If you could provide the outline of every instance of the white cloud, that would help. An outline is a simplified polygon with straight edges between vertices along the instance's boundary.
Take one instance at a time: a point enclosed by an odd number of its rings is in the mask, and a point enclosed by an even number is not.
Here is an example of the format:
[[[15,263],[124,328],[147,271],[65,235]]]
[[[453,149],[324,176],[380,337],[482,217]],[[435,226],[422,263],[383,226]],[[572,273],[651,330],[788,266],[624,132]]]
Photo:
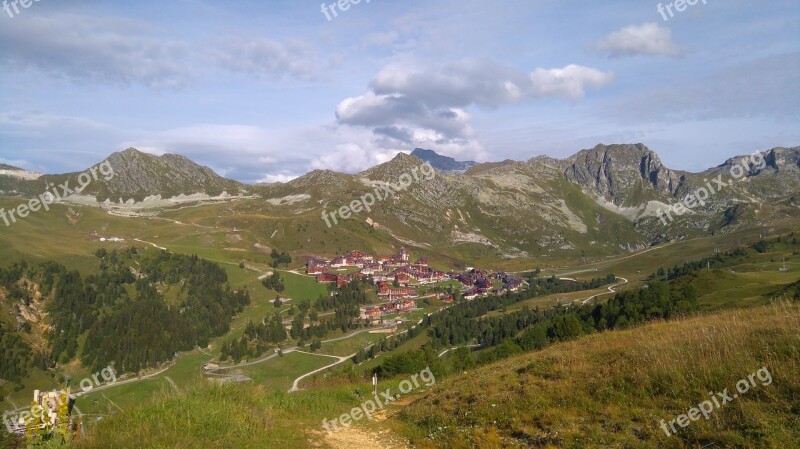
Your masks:
[[[322,70],[311,46],[298,39],[274,40],[258,37],[231,35],[204,40],[185,41],[172,39],[167,31],[140,20],[61,13],[32,15],[21,20],[6,21],[0,29],[0,40],[14,44],[0,46],[0,65],[16,70],[34,69],[56,78],[64,78],[83,84],[144,85],[154,89],[179,89],[200,78],[213,76],[211,69],[247,74],[259,79],[283,79],[316,80]]]
[[[383,68],[370,83],[370,90],[362,95],[345,99],[337,105],[336,114],[339,124],[370,129],[383,140],[382,145],[403,145],[442,149],[447,148],[455,154],[469,154],[477,159],[483,153],[480,145],[473,141],[476,133],[470,125],[471,116],[467,111],[468,107],[496,108],[505,105],[549,97],[559,97],[574,100],[582,99],[588,89],[603,87],[614,81],[613,73],[573,64],[562,68],[546,69],[540,68],[528,73],[493,63],[477,61],[459,61],[435,70],[415,70],[393,65]]]
[[[652,22],[636,25],[630,25],[610,34],[595,44],[597,48],[611,57],[619,57],[641,55],[647,55],[651,56],[662,55],[675,57],[682,55],[682,50],[672,42],[672,36],[671,29]]]
[[[226,37],[216,43],[216,47],[212,52],[215,65],[221,69],[245,73],[258,78],[278,78],[286,76],[309,80],[316,80],[320,71],[315,60],[310,54],[311,50],[305,43],[297,40],[290,40],[286,42],[279,42],[269,39],[258,38],[254,39],[247,39],[239,37]]]
[[[300,175],[295,175],[280,173],[275,174],[268,174],[264,177],[256,181],[258,183],[285,183],[297,178]]]
[[[386,150],[363,147],[357,143],[347,143],[338,145],[332,151],[324,153],[316,160],[312,164],[312,168],[317,169],[330,169],[336,171],[353,173],[357,172],[392,159],[397,153],[397,151]]]
[[[596,88],[611,84],[615,76],[610,72],[604,72],[591,68],[578,65],[569,65],[560,69],[536,69],[531,75],[532,85],[531,94],[538,98],[558,96],[575,100],[583,98],[587,88]]]
[[[114,18],[101,18],[72,14],[61,14],[49,16],[41,14],[7,22],[0,29],[0,40],[14,45],[3,45],[0,51],[0,58],[3,64],[19,70],[33,68],[57,77],[64,77],[84,83],[103,83],[125,85],[137,83],[156,88],[175,88],[183,86],[192,76],[187,61],[187,46],[182,43],[168,40],[152,27],[135,20]]]

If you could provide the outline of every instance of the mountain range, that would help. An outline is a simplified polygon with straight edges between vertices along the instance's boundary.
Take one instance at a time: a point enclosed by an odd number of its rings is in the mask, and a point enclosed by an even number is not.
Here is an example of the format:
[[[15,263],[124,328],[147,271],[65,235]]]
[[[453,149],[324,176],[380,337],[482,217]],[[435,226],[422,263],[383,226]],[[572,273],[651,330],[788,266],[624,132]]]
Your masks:
[[[111,154],[106,161],[115,169],[113,178],[94,181],[82,192],[65,201],[107,208],[111,213],[145,211],[148,215],[166,213],[177,204],[225,202],[259,216],[239,223],[241,227],[280,236],[279,229],[302,228],[342,241],[399,244],[473,257],[504,259],[550,256],[607,255],[645,248],[666,241],[722,233],[768,224],[769,220],[800,216],[800,147],[774,149],[735,158],[696,174],[665,167],[657,154],[642,144],[598,145],[562,160],[540,155],[525,161],[506,161],[495,163],[460,162],[428,150],[416,149],[409,155],[402,152],[390,161],[353,175],[318,169],[284,184],[248,185],[220,176],[180,155],[155,156],[131,149]],[[397,184],[402,175],[418,169],[424,160],[439,170],[433,179],[414,181],[405,189],[325,231],[321,215],[348,205],[386,183]],[[47,184],[76,180],[79,173],[23,176],[4,167],[0,173],[0,193],[28,197],[40,194]],[[699,189],[716,187],[706,200],[682,214],[656,215]],[[284,250],[307,253],[321,250],[312,239],[288,238],[275,242]]]

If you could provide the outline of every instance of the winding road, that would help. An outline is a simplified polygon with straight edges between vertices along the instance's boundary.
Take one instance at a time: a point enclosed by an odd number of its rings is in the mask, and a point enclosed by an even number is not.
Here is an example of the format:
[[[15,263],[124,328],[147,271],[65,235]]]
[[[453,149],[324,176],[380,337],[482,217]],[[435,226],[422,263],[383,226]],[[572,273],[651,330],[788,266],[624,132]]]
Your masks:
[[[620,277],[616,277],[617,280],[621,280],[625,282],[618,283],[608,287],[608,292],[604,293],[597,294],[584,299],[578,299],[573,301],[573,303],[581,301],[581,305],[585,305],[590,301],[600,296],[608,295],[609,294],[616,293],[615,287],[621,286],[629,283],[628,279]]]
[[[222,367],[206,370],[207,373],[215,373],[219,371],[227,370],[251,366],[259,364],[272,359],[278,356],[277,352],[271,355],[255,361],[229,366]],[[339,341],[347,339],[364,332],[367,332],[372,329],[363,329],[344,336],[322,341],[321,344]],[[290,348],[282,349],[282,354],[286,354],[300,350],[298,346],[295,346]],[[322,354],[314,354],[318,356]]]
[[[336,358],[339,360],[331,364],[315,370],[305,374],[297,378],[293,383],[292,387],[287,392],[292,393],[300,390],[299,385],[300,381],[305,378],[328,369],[332,367],[345,362],[353,358],[357,354],[355,353],[348,356],[341,357],[333,356],[325,354],[318,354],[308,353],[313,355],[324,356]]]

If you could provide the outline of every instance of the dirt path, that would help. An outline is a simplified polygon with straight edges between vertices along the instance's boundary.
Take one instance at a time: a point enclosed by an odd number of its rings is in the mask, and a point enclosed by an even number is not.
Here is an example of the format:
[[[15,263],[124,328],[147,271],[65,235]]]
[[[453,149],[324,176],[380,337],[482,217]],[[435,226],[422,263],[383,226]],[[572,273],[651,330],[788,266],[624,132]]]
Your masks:
[[[376,431],[361,427],[351,425],[350,427],[341,429],[340,431],[331,433],[323,432],[316,433],[309,443],[314,447],[327,447],[335,449],[407,449],[411,447],[400,438],[391,433],[389,430],[382,430]]]
[[[167,248],[159,246],[154,243],[146,241],[136,238],[133,239],[133,240],[138,242],[148,244],[158,249],[162,250],[167,251]]]

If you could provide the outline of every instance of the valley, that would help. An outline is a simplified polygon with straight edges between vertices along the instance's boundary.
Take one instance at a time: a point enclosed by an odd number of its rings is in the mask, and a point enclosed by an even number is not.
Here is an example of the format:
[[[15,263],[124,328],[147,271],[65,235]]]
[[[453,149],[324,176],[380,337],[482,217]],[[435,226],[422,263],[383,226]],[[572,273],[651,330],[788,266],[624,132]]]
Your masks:
[[[334,0],[321,5],[299,1],[79,2],[0,0],[0,165],[0,449],[800,449],[800,127],[800,3],[795,0],[654,3],[625,1],[481,0],[384,1]]]
[[[79,395],[72,413],[82,423],[79,447],[101,447],[105,444],[133,445],[116,426],[135,426],[137,435],[150,435],[149,446],[173,444],[163,431],[172,419],[161,413],[209,402],[209,414],[225,413],[224,425],[248,430],[259,444],[286,447],[337,447],[350,441],[379,441],[375,447],[447,447],[524,445],[533,438],[556,447],[579,447],[541,431],[551,427],[583,436],[568,439],[596,448],[582,439],[596,430],[569,429],[555,421],[527,423],[538,430],[473,425],[456,419],[459,402],[470,403],[473,398],[448,399],[449,418],[424,408],[445,389],[456,391],[466,373],[468,380],[515,363],[534,364],[577,344],[594,344],[585,356],[604,358],[616,346],[623,361],[636,356],[616,339],[638,339],[637,333],[657,332],[665,347],[676,344],[667,335],[693,323],[717,322],[750,310],[759,318],[778,303],[792,311],[800,270],[799,222],[788,209],[754,225],[744,221],[716,231],[612,251],[581,246],[582,257],[575,258],[573,249],[509,259],[500,251],[487,252],[485,243],[444,242],[427,233],[407,234],[415,244],[391,231],[349,220],[327,229],[317,213],[262,200],[275,186],[255,196],[156,208],[142,214],[120,214],[118,209],[63,202],[0,230],[0,258],[10,263],[61,264],[88,281],[104,273],[135,277],[116,281],[131,298],[152,287],[157,300],[184,311],[199,292],[185,289],[208,276],[180,264],[197,262],[228,284],[234,295],[244,292],[250,298],[224,315],[218,330],[159,359],[150,354],[146,365],[121,372],[119,380]],[[320,429],[319,420],[347,407],[355,398],[368,394],[370,373],[378,373],[381,388],[395,388],[408,370],[431,366],[441,382],[388,405],[380,416],[331,435]],[[54,353],[46,370],[34,363],[22,379],[3,383],[5,412],[24,412],[34,389],[46,391],[62,388],[65,380],[85,377],[91,370],[91,332],[80,331],[73,354]],[[640,322],[588,329],[585,323],[562,335],[559,320],[587,314],[594,307],[642,294],[661,285],[678,295],[668,308]],[[3,325],[28,327],[16,332],[34,351],[49,354],[55,341],[47,332],[57,315],[45,312],[49,300],[34,272],[21,284],[34,293],[34,306],[21,315],[7,286],[3,291]],[[230,400],[266,420],[266,434],[229,413]],[[532,371],[547,379],[546,370],[593,380],[582,369],[550,366]],[[485,271],[489,282],[483,291],[456,278]],[[239,447],[249,447],[216,425],[209,436]],[[393,294],[407,295],[415,298],[408,309],[383,308],[394,303]],[[108,299],[121,318],[141,315],[117,300]],[[14,207],[16,197],[0,197],[0,207]],[[96,315],[110,321],[114,315],[101,306]],[[517,278],[521,289],[498,289]],[[658,441],[655,427],[641,442]],[[499,326],[507,329],[488,338],[487,329]],[[672,408],[664,402],[645,406],[666,411]],[[686,443],[701,441],[694,434],[681,436]],[[487,417],[479,422],[499,422],[490,411]],[[210,425],[192,412],[190,420]],[[323,298],[341,298],[327,306]],[[461,429],[458,433],[441,432],[450,427]],[[508,320],[520,325],[509,332]],[[121,368],[126,358],[111,362]],[[480,387],[487,395],[496,387]],[[103,339],[118,339],[106,331]]]

